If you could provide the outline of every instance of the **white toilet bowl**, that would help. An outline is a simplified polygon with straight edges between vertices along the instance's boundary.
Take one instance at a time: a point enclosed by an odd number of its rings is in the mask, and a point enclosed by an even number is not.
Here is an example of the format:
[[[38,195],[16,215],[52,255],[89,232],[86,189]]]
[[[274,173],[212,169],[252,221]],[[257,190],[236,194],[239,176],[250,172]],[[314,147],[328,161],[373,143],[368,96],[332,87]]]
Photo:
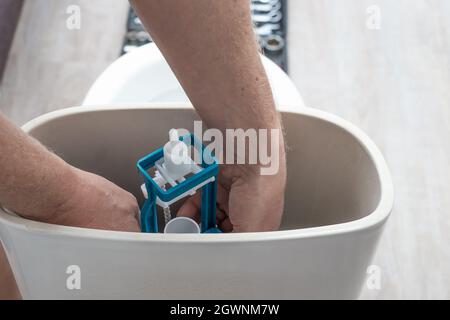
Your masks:
[[[184,91],[159,50],[153,42],[132,51],[113,62],[96,80],[89,90],[83,102],[84,106],[126,106],[152,102],[165,103],[185,103],[189,101]],[[305,107],[300,94],[291,80],[282,69],[266,57],[261,56],[263,65],[268,76],[276,104],[286,106]]]
[[[24,298],[149,298],[188,299],[293,298],[357,298],[381,232],[393,206],[393,189],[389,173],[382,155],[370,139],[353,125],[335,116],[314,109],[280,106],[286,131],[289,149],[288,158],[288,180],[285,211],[281,231],[271,232],[231,234],[151,234],[104,231],[52,225],[28,220],[0,211],[0,237],[22,294]],[[102,175],[135,194],[141,200],[140,185],[142,181],[135,167],[137,159],[163,145],[170,128],[185,128],[191,130],[196,116],[191,107],[159,104],[150,106],[128,107],[80,107],[61,110],[39,117],[25,125],[24,129],[70,163],[79,167]],[[81,273],[81,289],[67,289],[68,266],[77,265]]]

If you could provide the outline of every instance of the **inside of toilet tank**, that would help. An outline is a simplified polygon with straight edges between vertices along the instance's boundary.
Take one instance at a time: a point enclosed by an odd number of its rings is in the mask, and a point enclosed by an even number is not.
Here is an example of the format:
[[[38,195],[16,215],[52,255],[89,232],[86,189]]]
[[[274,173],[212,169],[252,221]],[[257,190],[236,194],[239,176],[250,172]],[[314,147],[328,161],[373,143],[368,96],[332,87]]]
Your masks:
[[[375,166],[367,151],[353,135],[332,123],[310,116],[293,113],[282,113],[283,121],[286,133],[288,174],[282,229],[293,229],[336,224],[359,219],[372,213],[380,200],[381,192],[380,184]],[[31,129],[30,133],[45,145],[68,162],[82,169],[102,175],[135,195],[141,203],[144,201],[140,188],[142,180],[136,168],[136,160],[161,147],[167,140],[167,132],[172,128],[184,128],[193,131],[193,121],[198,119],[194,111],[187,109],[138,109],[108,109],[70,114],[50,120]]]

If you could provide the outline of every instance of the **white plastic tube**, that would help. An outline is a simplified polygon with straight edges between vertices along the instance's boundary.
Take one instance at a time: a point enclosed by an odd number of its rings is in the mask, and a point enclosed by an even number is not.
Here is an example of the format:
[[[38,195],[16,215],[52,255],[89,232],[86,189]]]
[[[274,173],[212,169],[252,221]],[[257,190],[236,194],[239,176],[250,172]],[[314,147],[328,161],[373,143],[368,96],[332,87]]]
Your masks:
[[[200,226],[194,220],[187,217],[176,217],[171,220],[166,224],[164,229],[164,233],[200,233]]]

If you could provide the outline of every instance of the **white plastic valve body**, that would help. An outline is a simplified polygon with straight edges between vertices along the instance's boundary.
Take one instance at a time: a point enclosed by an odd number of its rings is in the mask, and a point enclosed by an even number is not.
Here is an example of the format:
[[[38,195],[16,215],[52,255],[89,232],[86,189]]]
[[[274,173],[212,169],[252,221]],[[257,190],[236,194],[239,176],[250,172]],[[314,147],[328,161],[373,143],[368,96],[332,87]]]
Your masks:
[[[169,132],[170,141],[165,144],[163,149],[164,155],[164,161],[163,165],[166,170],[167,174],[174,180],[178,180],[184,176],[192,171],[193,160],[189,157],[189,150],[186,144],[179,140],[178,133],[176,129],[171,129]]]
[[[166,183],[173,187],[179,183],[185,181],[185,176],[191,173],[195,174],[202,170],[201,166],[196,165],[189,155],[189,151],[188,147],[184,142],[179,140],[179,136],[176,129],[169,130],[169,141],[163,146],[163,158],[155,163],[155,171],[153,179],[158,186],[166,191]],[[201,188],[206,184],[214,181],[214,177],[211,178],[197,185],[193,188],[185,192],[171,201],[166,202],[157,197],[156,202],[159,206],[163,208],[166,227],[171,220],[170,205],[173,203],[189,195],[194,195],[197,189]],[[180,219],[180,221],[174,223],[174,225],[168,229],[170,233],[196,233],[193,223],[196,224],[193,220],[187,222],[186,219]],[[146,200],[148,196],[146,185],[142,183],[141,190]],[[181,230],[180,232],[176,231],[171,232],[170,230]],[[182,231],[185,229],[191,231]]]

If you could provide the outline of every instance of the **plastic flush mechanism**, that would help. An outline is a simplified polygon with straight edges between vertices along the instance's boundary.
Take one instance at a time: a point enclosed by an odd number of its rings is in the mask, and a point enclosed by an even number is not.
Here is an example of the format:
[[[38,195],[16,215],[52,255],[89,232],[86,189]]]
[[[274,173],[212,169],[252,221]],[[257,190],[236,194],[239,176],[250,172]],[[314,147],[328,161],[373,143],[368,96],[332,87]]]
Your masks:
[[[141,232],[154,233],[158,232],[158,222],[157,205],[163,209],[165,224],[164,233],[221,233],[216,224],[216,207],[218,163],[209,150],[192,134],[179,137],[177,130],[173,129],[169,131],[169,141],[161,148],[138,160],[137,167],[144,179],[144,184],[140,187],[146,199],[141,209]],[[172,219],[170,211],[170,205],[188,196],[194,195],[201,188],[201,222],[200,226],[192,219],[185,217],[179,217]],[[197,164],[190,156],[190,150],[195,152],[199,159]]]
[[[179,140],[177,131],[173,128],[169,133],[170,141],[165,144],[163,149],[164,157],[164,161],[163,166],[166,170],[167,174],[174,180],[178,180],[191,172],[193,163],[192,159],[189,156],[189,151],[187,145],[183,142]]]

